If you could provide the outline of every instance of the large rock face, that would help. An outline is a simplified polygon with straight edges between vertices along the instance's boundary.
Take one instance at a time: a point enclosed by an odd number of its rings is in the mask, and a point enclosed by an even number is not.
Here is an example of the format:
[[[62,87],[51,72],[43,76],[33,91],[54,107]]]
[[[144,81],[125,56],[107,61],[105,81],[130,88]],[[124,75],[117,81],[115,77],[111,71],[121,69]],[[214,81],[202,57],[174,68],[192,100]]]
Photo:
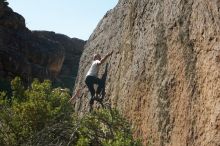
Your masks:
[[[57,34],[53,32],[43,31],[33,31],[33,34],[41,38],[56,42],[60,44],[64,49],[64,60],[60,71],[59,74],[56,79],[56,83],[58,83],[58,85],[72,89],[72,85],[75,81],[77,74],[79,63],[80,58],[84,48],[86,41],[81,40],[77,38],[69,38],[69,37],[62,34]]]
[[[141,139],[146,144],[165,146],[215,146],[220,145],[220,36],[220,1],[196,0],[167,0],[163,1],[159,0],[120,0],[116,7],[108,12],[100,22],[87,43],[81,59],[77,82],[75,88],[84,86],[84,77],[91,64],[93,53],[98,52],[104,54],[112,50],[115,50],[109,61],[109,66],[107,83],[106,88],[106,99],[114,107],[118,108],[124,115],[130,119],[135,129],[135,136]],[[85,88],[83,98],[77,98],[75,106],[78,111],[84,111],[88,103],[87,96],[88,90]]]
[[[16,76],[20,76],[28,82],[29,82],[34,78],[45,79],[60,80],[60,81],[64,87],[69,87],[65,81],[62,77],[63,73],[60,74],[60,72],[67,72],[65,74],[70,82],[73,83],[76,72],[77,72],[79,59],[84,47],[85,41],[80,40],[76,39],[72,39],[66,36],[52,32],[31,32],[25,25],[25,19],[20,15],[16,13],[10,8],[8,7],[6,2],[1,1],[0,4],[0,77],[10,79]]]

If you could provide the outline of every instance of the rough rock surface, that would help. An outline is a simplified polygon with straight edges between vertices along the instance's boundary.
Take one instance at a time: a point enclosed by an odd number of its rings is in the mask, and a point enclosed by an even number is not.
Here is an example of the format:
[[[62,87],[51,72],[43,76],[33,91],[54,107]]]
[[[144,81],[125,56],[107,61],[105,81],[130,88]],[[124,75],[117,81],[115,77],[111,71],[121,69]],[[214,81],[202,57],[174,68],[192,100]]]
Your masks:
[[[71,38],[67,36],[62,34],[58,34],[53,32],[43,31],[33,31],[33,34],[38,36],[39,37],[46,39],[53,40],[51,41],[58,42],[62,47],[63,45],[65,55],[64,56],[64,61],[62,65],[61,69],[56,81],[58,84],[64,87],[68,87],[68,88],[72,89],[72,85],[75,81],[77,74],[79,63],[80,58],[84,48],[86,41],[81,40],[77,38]]]
[[[62,84],[66,87],[66,83],[62,76],[65,75],[67,76],[68,80],[74,82],[74,74],[76,74],[78,66],[79,58],[83,50],[83,47],[85,43],[84,41],[76,39],[72,39],[66,36],[52,32],[33,32],[26,28],[25,23],[25,19],[20,15],[15,12],[7,6],[7,2],[2,2],[1,0],[0,5],[0,78],[10,79],[16,76],[20,76],[28,82],[29,82],[34,78],[44,79],[61,80]],[[61,72],[67,72],[65,73],[60,73]]]
[[[159,0],[120,0],[116,7],[108,12],[100,22],[88,41],[81,59],[79,71],[75,89],[84,85],[84,77],[91,64],[92,55],[95,51],[104,54],[112,50],[115,50],[109,61],[109,69],[106,90],[106,99],[114,107],[118,108],[124,115],[128,117],[134,126],[135,130],[135,136],[141,139],[145,145],[176,146],[220,146],[220,1],[216,0],[167,0],[163,1]],[[85,111],[88,102],[87,95],[88,91],[86,88],[83,92],[83,97],[75,100],[75,108],[79,111]]]

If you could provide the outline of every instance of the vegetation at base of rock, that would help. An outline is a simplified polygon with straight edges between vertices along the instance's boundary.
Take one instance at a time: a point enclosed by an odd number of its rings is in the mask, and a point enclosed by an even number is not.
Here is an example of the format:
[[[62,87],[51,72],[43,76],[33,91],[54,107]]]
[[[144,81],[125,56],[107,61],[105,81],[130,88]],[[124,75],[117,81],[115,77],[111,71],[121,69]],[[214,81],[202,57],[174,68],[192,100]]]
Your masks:
[[[100,109],[88,114],[84,114],[84,116],[78,116],[74,111],[72,107],[68,102],[70,97],[70,93],[68,89],[52,88],[51,81],[47,80],[41,82],[35,79],[29,87],[24,87],[20,78],[17,77],[11,81],[11,87],[12,91],[11,96],[4,91],[0,91],[0,145],[4,146],[29,145],[71,145],[84,146],[89,145],[112,146],[132,146],[141,145],[140,142],[134,140],[132,136],[132,131],[130,125],[116,109],[108,110]]]

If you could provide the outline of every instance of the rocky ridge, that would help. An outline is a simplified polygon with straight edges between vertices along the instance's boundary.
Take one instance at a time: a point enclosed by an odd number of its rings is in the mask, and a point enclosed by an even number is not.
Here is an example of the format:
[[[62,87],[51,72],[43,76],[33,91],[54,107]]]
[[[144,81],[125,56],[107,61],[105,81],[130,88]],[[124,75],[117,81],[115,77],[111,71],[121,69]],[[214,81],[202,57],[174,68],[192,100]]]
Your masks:
[[[25,26],[25,20],[22,16],[15,12],[9,7],[7,2],[2,2],[1,0],[0,5],[0,77],[6,79],[10,79],[16,76],[21,76],[26,82],[30,82],[33,78],[46,79],[50,79],[58,82],[65,87],[70,87],[74,82],[78,66],[79,59],[84,47],[85,41],[74,38],[73,39],[61,34],[57,34],[53,32],[40,31],[36,31],[32,32]]]

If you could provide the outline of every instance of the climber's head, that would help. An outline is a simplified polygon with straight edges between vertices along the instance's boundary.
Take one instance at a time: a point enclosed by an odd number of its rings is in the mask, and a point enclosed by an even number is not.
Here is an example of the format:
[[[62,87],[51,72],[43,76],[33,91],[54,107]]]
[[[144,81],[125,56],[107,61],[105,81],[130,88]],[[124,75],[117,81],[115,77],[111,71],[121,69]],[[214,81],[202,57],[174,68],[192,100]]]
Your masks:
[[[101,60],[101,58],[100,54],[94,54],[93,59],[94,60]]]

